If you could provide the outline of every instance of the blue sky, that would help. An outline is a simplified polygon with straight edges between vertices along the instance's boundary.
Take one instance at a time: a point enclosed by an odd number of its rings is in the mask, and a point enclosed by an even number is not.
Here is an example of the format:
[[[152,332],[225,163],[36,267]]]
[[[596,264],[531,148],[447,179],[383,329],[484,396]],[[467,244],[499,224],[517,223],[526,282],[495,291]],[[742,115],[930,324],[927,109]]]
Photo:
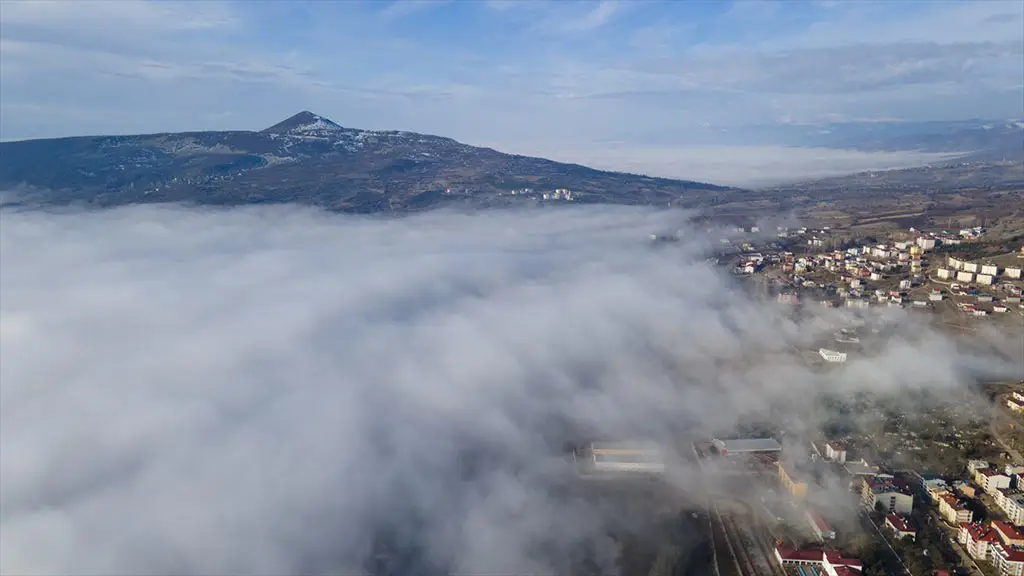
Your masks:
[[[313,110],[349,127],[422,131],[518,151],[612,143],[634,146],[708,144],[708,133],[740,134],[749,125],[811,124],[832,121],[929,120],[1024,117],[1024,3],[1014,0],[957,2],[869,1],[604,2],[493,0],[367,2],[339,1],[153,3],[132,0],[23,3],[3,0],[0,17],[0,138],[9,139],[103,133],[127,133],[207,129],[260,129],[303,109]]]

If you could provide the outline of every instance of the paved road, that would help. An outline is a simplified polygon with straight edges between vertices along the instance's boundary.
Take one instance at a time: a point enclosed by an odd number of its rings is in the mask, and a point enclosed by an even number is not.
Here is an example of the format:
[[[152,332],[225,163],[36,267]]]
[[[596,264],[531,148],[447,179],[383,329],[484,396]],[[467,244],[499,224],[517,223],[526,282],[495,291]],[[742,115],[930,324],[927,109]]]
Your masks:
[[[986,576],[977,564],[966,552],[954,536],[952,547],[960,557],[962,565],[967,566],[971,576]],[[955,530],[940,517],[934,510],[930,510],[929,513],[933,521],[940,529],[946,538],[954,535]]]

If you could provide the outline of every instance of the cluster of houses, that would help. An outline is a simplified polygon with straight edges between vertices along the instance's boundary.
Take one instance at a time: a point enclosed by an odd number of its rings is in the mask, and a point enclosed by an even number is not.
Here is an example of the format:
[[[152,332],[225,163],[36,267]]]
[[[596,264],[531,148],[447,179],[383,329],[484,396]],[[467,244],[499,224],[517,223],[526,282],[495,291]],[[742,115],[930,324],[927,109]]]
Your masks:
[[[929,496],[946,522],[958,528],[957,539],[969,556],[975,560],[989,562],[1003,575],[1023,576],[1024,572],[1024,534],[1018,526],[1024,524],[1024,472],[1024,466],[1011,464],[998,468],[985,461],[972,460],[966,465],[972,482],[966,483],[957,483],[952,490],[941,480],[934,480],[925,483]],[[1006,521],[993,520],[987,523],[975,522],[972,511],[965,505],[965,498],[978,496],[982,492],[988,494],[1005,515]]]

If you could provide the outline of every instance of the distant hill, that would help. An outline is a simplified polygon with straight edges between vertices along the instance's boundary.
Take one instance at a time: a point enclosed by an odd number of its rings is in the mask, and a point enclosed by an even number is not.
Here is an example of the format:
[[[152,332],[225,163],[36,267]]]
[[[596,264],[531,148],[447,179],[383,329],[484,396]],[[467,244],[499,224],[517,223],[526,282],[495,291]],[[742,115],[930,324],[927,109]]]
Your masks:
[[[540,202],[557,189],[568,189],[573,202],[592,203],[695,205],[731,189],[702,183],[595,170],[582,166],[510,154],[464,144],[448,138],[398,131],[370,131],[346,128],[310,112],[302,112],[262,131],[213,131],[124,136],[97,136],[0,142],[0,191],[21,190],[23,202],[53,205],[80,203],[102,206],[174,201],[222,205],[269,203],[302,203],[347,212],[407,211],[452,204],[485,205]]]

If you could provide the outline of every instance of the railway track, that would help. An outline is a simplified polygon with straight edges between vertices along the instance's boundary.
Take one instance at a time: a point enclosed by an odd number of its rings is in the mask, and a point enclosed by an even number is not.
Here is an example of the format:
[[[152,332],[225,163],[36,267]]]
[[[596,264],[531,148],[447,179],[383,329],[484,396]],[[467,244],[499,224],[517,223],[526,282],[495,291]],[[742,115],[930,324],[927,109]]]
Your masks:
[[[756,530],[753,526],[754,520],[753,512],[747,504],[739,501],[730,501],[731,508],[739,508],[739,513],[735,510],[730,510],[730,514],[722,515],[716,504],[716,511],[722,523],[723,529],[742,573],[748,576],[778,576],[779,571],[766,547],[763,538],[758,537]],[[737,522],[737,516],[741,521]]]

